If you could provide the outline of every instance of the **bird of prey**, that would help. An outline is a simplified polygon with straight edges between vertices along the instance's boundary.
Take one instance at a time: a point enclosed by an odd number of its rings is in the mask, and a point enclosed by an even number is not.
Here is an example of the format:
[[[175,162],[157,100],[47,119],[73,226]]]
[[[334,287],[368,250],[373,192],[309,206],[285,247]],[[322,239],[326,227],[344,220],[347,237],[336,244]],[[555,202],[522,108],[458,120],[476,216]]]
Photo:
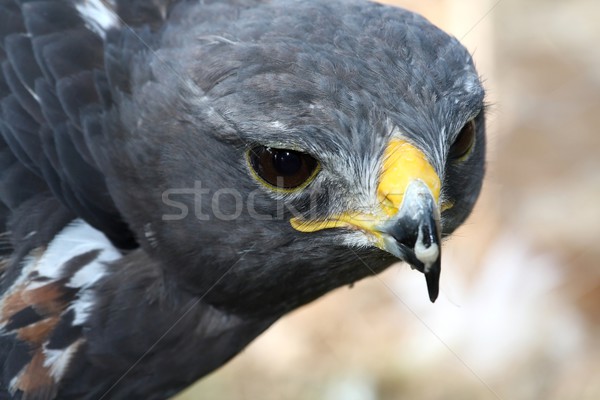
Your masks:
[[[281,316],[334,289],[375,274],[401,259],[424,274],[432,302],[438,295],[442,241],[467,218],[479,194],[484,170],[484,91],[468,51],[453,38],[412,12],[361,0],[0,0],[0,270],[2,274],[0,308],[0,399],[161,399],[171,396],[228,361]]]

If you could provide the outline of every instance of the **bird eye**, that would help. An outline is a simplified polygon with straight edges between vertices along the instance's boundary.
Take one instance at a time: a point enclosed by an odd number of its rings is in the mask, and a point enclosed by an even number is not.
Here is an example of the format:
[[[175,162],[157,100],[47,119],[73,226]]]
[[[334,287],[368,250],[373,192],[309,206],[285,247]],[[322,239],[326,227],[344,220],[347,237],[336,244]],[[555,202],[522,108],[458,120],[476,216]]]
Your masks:
[[[284,149],[279,149],[262,146],[258,146],[249,150],[248,159],[251,167],[258,177],[269,185],[281,189],[294,189],[304,185],[314,178],[318,169],[318,162],[308,154],[292,150]]]
[[[476,133],[475,120],[471,120],[465,124],[459,133],[453,144],[451,146],[449,152],[449,157],[455,160],[463,158],[469,153],[473,146],[475,141]]]

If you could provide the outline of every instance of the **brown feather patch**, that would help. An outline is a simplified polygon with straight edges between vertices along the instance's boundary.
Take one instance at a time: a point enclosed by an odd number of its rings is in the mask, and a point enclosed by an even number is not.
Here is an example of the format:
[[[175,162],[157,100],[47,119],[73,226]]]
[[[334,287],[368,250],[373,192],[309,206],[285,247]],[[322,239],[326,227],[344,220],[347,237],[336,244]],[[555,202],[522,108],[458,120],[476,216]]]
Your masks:
[[[51,375],[49,367],[44,366],[45,357],[43,353],[42,349],[38,349],[33,356],[32,359],[19,376],[15,386],[16,389],[23,392],[22,399],[39,400],[49,400],[54,398],[57,392],[56,383]]]
[[[24,285],[21,285],[15,289],[13,293],[9,294],[4,300],[2,309],[0,311],[0,324],[4,324],[15,314],[21,310],[27,307],[28,305],[22,295],[23,293]]]
[[[68,286],[69,282],[78,271],[96,258],[99,252],[94,250],[74,257],[62,265],[56,265],[61,270],[53,277],[41,276],[38,269],[45,248],[40,248],[30,253],[23,265],[21,274],[0,299],[0,334],[14,333],[18,341],[28,345],[30,358],[20,371],[11,381],[10,389],[12,393],[20,392],[22,400],[49,400],[56,397],[58,382],[71,357],[75,354],[84,339],[79,339],[67,348],[51,350],[58,353],[51,355],[45,348],[53,332],[64,317],[64,313],[76,298],[80,289]]]
[[[43,286],[38,287],[34,289],[28,290],[23,293],[26,302],[32,305],[43,315],[54,315],[62,313],[76,295],[77,290],[71,289],[64,286],[67,282],[66,278]]]
[[[9,382],[9,391],[23,400],[48,400],[56,398],[61,380],[68,372],[85,342],[82,327],[94,305],[95,295],[86,293],[106,273],[105,264],[122,256],[102,234],[82,222],[77,222],[66,227],[46,246],[33,250],[17,264],[11,263],[7,268],[15,268],[12,283],[0,296],[0,335],[9,345],[6,357],[10,362],[9,369],[5,369],[3,378]],[[0,258],[0,267],[6,267],[5,258]]]
[[[40,259],[43,255],[47,247],[40,247],[31,251],[28,257],[29,260],[21,272],[21,276],[17,280],[7,291],[3,293],[2,298],[0,298],[0,324],[4,324],[16,313],[29,305],[23,295],[23,293],[26,287],[31,281],[31,276],[37,273],[36,270],[37,265]]]
[[[55,327],[58,323],[60,319],[57,317],[49,318],[28,326],[22,328],[18,330],[17,338],[21,340],[25,341],[35,346],[41,346],[47,339]]]

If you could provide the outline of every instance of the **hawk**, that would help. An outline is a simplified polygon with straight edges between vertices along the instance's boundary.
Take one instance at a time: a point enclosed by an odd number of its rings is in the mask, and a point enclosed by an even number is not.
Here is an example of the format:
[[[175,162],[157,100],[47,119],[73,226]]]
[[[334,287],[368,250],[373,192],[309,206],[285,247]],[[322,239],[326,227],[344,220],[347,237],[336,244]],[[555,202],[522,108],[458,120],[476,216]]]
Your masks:
[[[413,12],[360,0],[203,0],[0,0],[0,275],[0,398],[33,399],[161,399],[171,396],[228,361],[281,316],[334,289],[378,273],[401,259],[424,274],[431,302],[438,297],[442,241],[468,217],[479,194],[484,171],[485,131],[484,91],[470,55],[459,42]]]

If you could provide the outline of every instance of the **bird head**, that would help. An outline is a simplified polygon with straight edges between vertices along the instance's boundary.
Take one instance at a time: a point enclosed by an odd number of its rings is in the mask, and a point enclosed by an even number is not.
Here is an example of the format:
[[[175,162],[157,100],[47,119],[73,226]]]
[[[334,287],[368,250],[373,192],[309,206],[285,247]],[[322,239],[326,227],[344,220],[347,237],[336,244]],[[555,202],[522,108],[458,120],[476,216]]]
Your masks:
[[[159,51],[146,53],[132,79],[137,81],[130,95],[124,95],[113,118],[115,128],[109,185],[118,205],[145,249],[164,261],[166,272],[180,286],[200,295],[213,305],[243,314],[282,314],[333,289],[379,272],[400,260],[425,274],[430,300],[438,297],[442,239],[452,233],[470,213],[481,189],[485,153],[484,92],[470,55],[460,43],[413,13],[369,3],[357,3],[351,12],[334,12],[333,5],[290,2],[291,9],[266,5],[245,11],[238,20],[214,20],[209,31],[195,16],[183,19],[164,34]]]

